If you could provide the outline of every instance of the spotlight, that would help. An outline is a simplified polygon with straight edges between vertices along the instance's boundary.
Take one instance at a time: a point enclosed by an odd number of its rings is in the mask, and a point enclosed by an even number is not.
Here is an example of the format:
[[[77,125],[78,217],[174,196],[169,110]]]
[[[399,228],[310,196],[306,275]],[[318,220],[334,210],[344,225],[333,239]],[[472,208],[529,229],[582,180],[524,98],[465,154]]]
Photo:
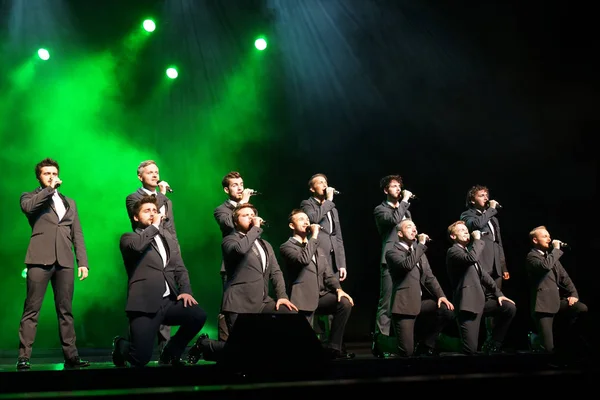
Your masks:
[[[40,48],[37,53],[40,59],[44,60],[44,61],[49,59],[50,58],[50,54],[48,50],[43,48]]]
[[[178,72],[176,68],[174,67],[169,67],[168,69],[167,67],[166,73],[167,77],[171,79],[174,79],[178,77]]]
[[[22,278],[25,278],[23,279],[27,278],[27,272],[28,272],[27,268],[24,268],[21,273]]]
[[[267,41],[263,38],[259,38],[255,40],[254,44],[256,48],[257,49],[261,51],[266,49],[267,47]]]
[[[150,19],[145,19],[147,20],[144,20],[142,25],[144,30],[148,32],[152,32],[156,29],[156,25],[154,21]]]

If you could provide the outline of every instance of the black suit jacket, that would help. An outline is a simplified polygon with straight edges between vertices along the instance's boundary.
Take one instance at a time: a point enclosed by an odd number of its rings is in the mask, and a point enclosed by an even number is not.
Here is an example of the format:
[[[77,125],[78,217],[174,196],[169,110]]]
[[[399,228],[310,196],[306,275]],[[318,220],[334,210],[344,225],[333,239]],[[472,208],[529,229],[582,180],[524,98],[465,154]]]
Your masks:
[[[66,210],[64,217],[59,221],[52,197],[56,190],[47,186],[46,188],[39,188],[32,192],[23,193],[20,198],[21,209],[27,218],[32,231],[25,259],[25,264],[50,265],[57,263],[64,268],[74,268],[73,248],[75,252],[75,256],[78,266],[89,268],[82,230],[75,202],[59,193]]]
[[[214,218],[218,224],[222,234],[222,238],[234,232],[235,229],[233,219],[233,211],[235,207],[229,200],[227,200],[216,208],[213,213]]]
[[[159,229],[152,225],[144,229],[138,229],[134,232],[122,234],[120,241],[120,248],[128,278],[128,289],[126,311],[131,312],[155,313],[159,310],[166,289],[165,280],[173,297],[183,293],[193,295],[190,283],[188,272],[183,262],[176,242],[167,236],[161,236],[167,255],[167,263],[165,267],[154,239],[159,233]]]
[[[342,268],[346,268],[346,261],[344,245],[338,212],[333,201],[326,200],[321,204],[314,197],[301,201],[301,208],[307,215],[311,224],[317,224],[321,225],[320,236],[326,234],[329,240],[324,240],[321,242],[324,251],[327,252],[332,250],[335,258],[335,265],[331,265],[335,272]],[[330,228],[330,223],[327,214],[331,210],[333,231]]]
[[[399,242],[396,225],[406,218],[411,218],[411,214],[408,208],[410,207],[410,203],[403,201],[399,202],[399,205],[396,209],[389,205],[387,201],[384,201],[374,209],[374,216],[377,229],[381,239],[382,245],[381,257],[380,264],[386,264],[386,253],[393,248],[395,243]]]
[[[161,227],[164,231],[164,234],[170,236],[170,238],[178,242],[174,221],[172,201],[162,193],[157,191],[156,194],[159,212],[163,205],[165,208],[165,217],[161,223]],[[126,197],[126,205],[128,216],[132,225],[132,229],[135,230],[137,225],[134,219],[134,204],[143,197],[149,195],[141,187],[137,191],[131,194]]]
[[[427,258],[425,254],[427,247],[422,244],[417,244],[415,248],[411,250],[405,248],[400,243],[396,243],[386,254],[386,261],[392,278],[393,288],[391,312],[395,314],[414,315],[419,315],[421,308],[422,290],[426,290],[425,296],[436,300],[442,297],[446,297],[436,277],[434,276]]]
[[[480,256],[479,263],[490,276],[494,271],[498,276],[503,276],[503,272],[507,272],[506,262],[503,247],[500,227],[498,219],[494,216],[499,212],[494,208],[489,208],[483,213],[474,207],[470,207],[461,214],[460,219],[464,221],[469,231],[480,230],[483,234],[481,240],[485,241],[485,246]],[[495,241],[488,223],[491,219],[496,228]]]
[[[561,249],[554,249],[546,256],[535,249],[531,249],[526,258],[526,269],[530,288],[531,312],[556,313],[559,311],[561,297],[574,297],[579,298],[578,293],[571,279],[559,260],[563,253]]]
[[[291,302],[297,306],[300,310],[307,311],[314,311],[318,308],[319,297],[329,292],[334,292],[341,287],[338,280],[335,277],[327,258],[319,246],[319,239],[310,238],[306,244],[301,243],[293,238],[291,238],[280,246],[280,254],[282,258],[284,269],[290,282],[290,286],[289,290]],[[313,255],[316,262],[313,261]]]
[[[235,230],[233,219],[233,213],[235,206],[228,200],[221,204],[214,210],[213,215],[220,228],[223,238],[228,235],[234,232]],[[224,261],[222,261],[220,273],[225,275],[225,268]]]
[[[272,282],[275,293],[277,299],[288,298],[285,289],[285,281],[271,245],[266,241],[259,238],[262,232],[261,228],[253,226],[246,235],[235,232],[223,238],[222,243],[222,251],[227,280],[225,284],[222,307],[222,311],[237,313],[259,313],[267,302],[272,300],[269,296],[269,282]],[[267,262],[264,271],[260,254],[254,246],[255,242],[262,247],[265,252]]]
[[[483,248],[486,244],[481,240],[474,240],[466,249],[458,244],[454,244],[448,249],[446,259],[447,270],[453,290],[453,303],[458,311],[467,311],[478,314],[483,312],[486,299],[484,291],[484,287],[497,297],[503,296],[503,294],[499,289],[489,274],[481,268],[477,268],[475,264],[479,262]]]

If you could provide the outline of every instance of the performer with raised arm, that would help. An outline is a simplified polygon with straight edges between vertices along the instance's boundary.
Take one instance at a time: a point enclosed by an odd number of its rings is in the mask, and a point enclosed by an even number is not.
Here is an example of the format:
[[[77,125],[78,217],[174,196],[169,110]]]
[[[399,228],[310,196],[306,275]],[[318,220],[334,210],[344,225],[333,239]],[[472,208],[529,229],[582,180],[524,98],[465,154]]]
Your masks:
[[[532,343],[534,349],[549,352],[553,352],[555,348],[555,335],[558,343],[563,349],[574,346],[576,341],[574,333],[576,321],[588,310],[587,306],[579,300],[579,295],[575,286],[560,260],[563,254],[562,246],[565,245],[559,240],[552,240],[545,226],[538,226],[529,233],[532,248],[526,258],[526,268],[530,290],[532,316],[536,325],[539,337],[539,343]],[[561,347],[556,345],[557,350]]]
[[[233,217],[235,229],[233,233],[224,237],[222,243],[222,249],[227,279],[223,298],[222,309],[229,332],[234,325],[238,315],[244,313],[295,313],[299,310],[287,297],[284,278],[270,243],[260,237],[263,230],[261,226],[265,222],[257,214],[256,208],[251,203],[239,204],[234,210]],[[269,282],[272,283],[276,298],[274,300],[269,294]]]
[[[161,225],[162,233],[175,241],[180,251],[175,225],[172,202],[165,194],[172,190],[167,182],[160,180],[159,170],[155,160],[145,160],[140,163],[137,169],[137,176],[143,186],[135,192],[130,194],[126,197],[126,210],[134,231],[139,224],[135,220],[135,205],[139,200],[148,195],[154,195],[157,199],[157,205],[160,212],[164,217]],[[157,335],[157,343],[160,352],[171,336],[171,330],[169,325],[162,325],[158,328]]]
[[[436,344],[437,338],[444,328],[453,318],[454,306],[446,297],[439,283],[433,273],[426,255],[428,235],[423,233],[418,234],[416,224],[410,219],[405,219],[397,224],[396,228],[399,241],[386,252],[386,261],[392,278],[393,288],[391,306],[392,321],[397,341],[397,355],[408,357],[414,354],[418,356],[433,356],[439,354]],[[419,341],[415,351],[414,343],[415,335]],[[415,330],[416,322],[419,329]]]
[[[258,193],[254,190],[249,188],[244,188],[244,182],[239,172],[235,171],[231,171],[223,177],[222,182],[223,191],[227,194],[228,199],[214,210],[213,215],[220,228],[223,238],[235,231],[235,225],[233,219],[233,212],[236,206],[240,204],[244,204],[248,203],[251,197]],[[218,332],[219,340],[226,341],[229,334],[223,314],[221,312],[218,317]],[[220,272],[222,281],[224,287],[227,279],[226,275],[224,262],[222,260]]]
[[[153,350],[153,341],[160,325],[170,326],[179,325],[177,333],[170,338],[160,354],[159,364],[170,365],[182,365],[181,356],[188,344],[203,327],[207,317],[204,311],[193,296],[189,276],[176,243],[170,236],[161,233],[165,216],[159,211],[158,200],[155,196],[149,195],[141,198],[134,206],[135,231],[123,234],[120,241],[120,247],[128,279],[127,303],[125,308],[129,321],[130,339],[117,336],[113,341],[113,364],[121,367],[129,365],[140,367],[147,365],[151,358]],[[205,335],[198,340],[207,339]]]
[[[375,357],[383,358],[385,353],[382,348],[389,350],[397,344],[391,345],[390,337],[391,315],[390,308],[393,284],[386,258],[386,252],[391,249],[398,240],[397,226],[404,218],[412,218],[409,209],[412,192],[402,189],[403,182],[401,175],[387,175],[380,180],[380,188],[386,196],[385,200],[374,209],[374,216],[377,229],[381,239],[382,247],[380,262],[380,291],[371,351]]]
[[[27,293],[19,330],[19,350],[16,368],[21,370],[30,368],[30,359],[37,329],[39,315],[48,284],[52,284],[56,312],[59,323],[59,334],[66,368],[88,367],[90,363],[81,359],[77,350],[72,307],[74,288],[74,264],[73,249],[77,263],[77,275],[81,281],[88,277],[88,263],[83,234],[75,201],[58,192],[58,187],[63,183],[59,176],[59,165],[54,159],[46,158],[38,163],[35,168],[36,177],[40,185],[36,190],[22,194],[20,200],[21,209],[27,218],[32,231],[25,259],[27,270]]]
[[[341,287],[339,281],[333,274],[326,255],[320,245],[321,238],[320,234],[321,228],[319,224],[310,224],[308,216],[301,209],[294,209],[289,216],[289,226],[292,231],[292,236],[280,246],[280,254],[282,258],[284,267],[288,275],[290,299],[298,308],[300,313],[304,314],[312,326],[314,315],[332,315],[331,333],[329,343],[329,348],[332,358],[336,359],[345,358],[353,358],[355,354],[344,351],[343,340],[346,325],[354,305],[353,299]]]
[[[493,329],[483,346],[483,352],[487,354],[493,354],[502,352],[503,343],[511,323],[516,313],[516,307],[513,301],[505,296],[487,272],[481,267],[480,262],[482,251],[486,244],[481,239],[481,232],[477,229],[470,234],[464,221],[456,221],[448,227],[448,234],[453,244],[447,251],[446,265],[453,291],[453,303],[456,307],[463,354],[475,354],[478,348],[479,338],[479,332],[482,316],[490,316],[494,318]],[[486,297],[484,289],[494,297]],[[474,238],[471,244],[470,237]]]

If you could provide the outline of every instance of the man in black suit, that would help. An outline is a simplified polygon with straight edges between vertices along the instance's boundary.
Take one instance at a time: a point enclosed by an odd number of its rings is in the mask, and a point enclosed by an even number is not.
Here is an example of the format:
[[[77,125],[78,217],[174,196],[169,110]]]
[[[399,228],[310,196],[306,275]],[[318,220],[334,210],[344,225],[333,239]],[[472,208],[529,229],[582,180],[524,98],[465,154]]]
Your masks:
[[[394,244],[398,242],[397,225],[404,219],[412,217],[409,210],[412,193],[407,190],[402,190],[402,179],[400,175],[387,175],[380,180],[380,188],[386,196],[385,200],[374,209],[374,216],[377,229],[381,239],[382,247],[380,259],[380,292],[371,351],[376,357],[383,358],[384,354],[380,347],[391,348],[389,343],[391,320],[391,313],[390,309],[392,293],[392,280],[386,259],[386,252],[393,248]]]
[[[205,312],[193,297],[187,269],[184,264],[176,241],[168,235],[162,233],[164,216],[159,210],[157,197],[151,195],[141,198],[134,206],[134,220],[137,224],[135,232],[123,234],[120,241],[120,247],[128,277],[128,289],[126,311],[129,320],[130,340],[117,336],[113,342],[113,363],[117,366],[145,366],[151,359],[154,339],[160,325],[180,326],[176,334],[172,336],[161,352],[159,364],[177,365],[181,363],[180,357],[187,345],[203,327],[207,317]]]
[[[439,283],[433,273],[425,253],[427,249],[426,243],[430,237],[423,233],[417,235],[417,227],[411,219],[405,219],[398,223],[396,228],[399,241],[386,252],[386,261],[392,278],[393,288],[391,303],[392,322],[397,340],[398,355],[406,357],[412,356],[415,352],[414,340],[415,336],[421,339],[416,349],[416,355],[424,355],[431,356],[440,354],[436,348],[436,342],[439,335],[447,324],[453,319],[454,306],[446,297]],[[418,330],[420,334],[415,334],[415,325],[416,321],[420,325]]]
[[[479,230],[482,234],[482,239],[485,245],[480,256],[480,261],[481,266],[495,281],[497,287],[502,290],[502,280],[508,280],[510,275],[507,269],[499,222],[497,217],[500,206],[496,200],[490,200],[488,187],[476,185],[469,190],[466,197],[466,203],[467,209],[460,215],[460,220],[464,221],[469,231]]]
[[[486,186],[476,185],[470,188],[466,196],[466,205],[467,209],[461,214],[460,220],[464,221],[470,233],[476,230],[481,231],[483,240],[485,244],[480,257],[480,262],[481,266],[495,281],[498,288],[502,291],[503,280],[508,280],[510,275],[507,269],[499,222],[497,217],[500,206],[496,200],[489,200],[489,190]],[[493,327],[493,318],[486,318],[486,327],[488,338],[491,334]],[[489,297],[493,297],[493,293],[485,293]]]
[[[572,347],[575,343],[573,336],[575,324],[582,314],[588,311],[587,305],[579,301],[579,296],[574,284],[560,261],[563,252],[560,240],[552,240],[545,226],[540,226],[533,229],[529,234],[532,247],[526,258],[526,269],[530,286],[531,312],[538,331],[541,350],[548,352],[553,352],[555,348],[554,331],[557,335],[558,343],[566,346],[568,340]]]
[[[501,353],[505,337],[516,312],[516,307],[513,301],[505,297],[492,278],[480,265],[481,253],[486,244],[481,239],[481,233],[478,229],[472,232],[473,241],[470,245],[470,235],[464,221],[456,221],[448,227],[448,234],[453,244],[447,251],[446,265],[453,291],[453,302],[458,312],[457,316],[462,344],[462,351],[466,354],[475,354],[478,348],[479,332],[482,316],[492,316],[494,319],[492,332],[482,347],[485,354]],[[484,287],[493,297],[485,296]]]
[[[154,160],[147,160],[140,163],[137,170],[137,175],[142,185],[136,192],[132,193],[126,197],[126,209],[134,231],[138,224],[135,218],[135,205],[139,200],[148,195],[154,195],[157,199],[157,205],[160,213],[164,215],[162,223],[163,230],[163,234],[169,237],[177,243],[179,249],[179,245],[175,228],[172,202],[166,195],[170,188],[168,183],[160,180],[159,170]],[[162,325],[158,328],[157,337],[158,346],[161,351],[171,335],[171,330],[169,325]]]
[[[213,215],[220,228],[223,238],[228,235],[234,232],[235,228],[233,220],[233,210],[239,204],[245,204],[249,202],[251,196],[257,193],[252,189],[248,188],[244,188],[244,182],[238,171],[231,171],[222,178],[222,185],[224,192],[228,195],[228,199],[214,210]],[[227,325],[221,312],[218,318],[218,332],[219,340],[226,341],[228,337]],[[224,262],[222,262],[220,272],[223,284],[225,287],[226,277]]]
[[[328,259],[319,245],[321,239],[319,235],[321,228],[318,224],[310,224],[308,216],[301,209],[295,209],[289,215],[289,226],[292,231],[292,237],[280,246],[280,252],[290,284],[289,292],[292,303],[298,307],[300,313],[304,314],[312,326],[314,314],[333,315],[329,345],[332,358],[353,358],[354,354],[343,351],[343,339],[346,325],[354,305],[352,298],[342,290],[338,279],[336,279],[328,263]]]
[[[54,301],[59,324],[59,332],[66,368],[88,367],[90,362],[81,360],[78,353],[72,311],[72,304],[74,289],[74,267],[73,248],[78,268],[78,276],[82,281],[88,277],[88,263],[82,230],[75,201],[57,192],[62,181],[59,177],[59,164],[54,160],[47,158],[38,163],[35,168],[35,174],[41,186],[33,192],[22,193],[20,200],[21,211],[26,215],[32,231],[25,259],[27,270],[27,293],[19,331],[19,353],[16,367],[21,370],[30,368],[30,358],[36,334],[39,314],[48,284],[51,281],[54,294]]]
[[[309,178],[308,187],[312,194],[311,198],[302,201],[300,207],[308,216],[311,224],[318,224],[322,227],[321,231],[322,239],[321,243],[324,251],[332,268],[334,274],[340,281],[344,281],[347,276],[346,259],[339,214],[333,199],[334,195],[337,191],[332,187],[328,186],[327,178],[324,174],[318,173]],[[327,331],[327,323],[330,327],[333,319],[330,315],[327,320],[318,320],[317,329],[319,333]]]
[[[338,211],[333,200],[336,190],[328,185],[326,175],[318,173],[312,176],[308,183],[309,189],[312,193],[312,197],[301,202],[301,208],[308,216],[311,224],[319,224],[321,227],[321,233],[323,237],[322,245],[334,273],[341,281],[345,280],[347,276],[345,252]]]
[[[233,327],[238,314],[245,313],[294,313],[298,311],[297,307],[290,302],[286,293],[284,279],[272,247],[267,241],[261,238],[263,220],[257,214],[256,208],[248,202],[237,206],[234,210],[233,217],[235,231],[222,239],[222,251],[227,279],[224,292],[222,307],[229,333]],[[269,296],[269,281],[273,284],[276,300]]]

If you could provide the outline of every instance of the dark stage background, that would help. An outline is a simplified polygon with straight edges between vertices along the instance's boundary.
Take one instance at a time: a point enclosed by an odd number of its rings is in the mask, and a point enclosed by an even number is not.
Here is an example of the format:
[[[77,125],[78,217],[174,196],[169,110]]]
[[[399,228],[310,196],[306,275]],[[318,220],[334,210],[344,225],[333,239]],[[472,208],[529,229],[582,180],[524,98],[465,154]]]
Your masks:
[[[598,307],[594,283],[598,282],[596,213],[597,155],[592,139],[598,128],[596,43],[592,12],[577,3],[530,1],[277,0],[267,1],[87,1],[59,2],[70,10],[70,25],[77,36],[60,43],[63,49],[95,52],[119,44],[145,15],[159,15],[157,33],[135,57],[129,78],[115,81],[121,91],[110,101],[119,106],[120,137],[135,148],[125,157],[118,147],[71,156],[67,139],[51,153],[29,150],[30,125],[17,113],[0,112],[2,146],[11,150],[2,157],[8,173],[16,175],[0,200],[3,209],[20,234],[2,234],[3,292],[11,294],[3,303],[3,348],[16,348],[18,323],[25,291],[19,276],[28,240],[26,221],[18,209],[19,193],[35,189],[32,167],[46,155],[63,161],[62,169],[87,176],[64,190],[80,204],[93,272],[88,286],[79,285],[76,297],[80,347],[109,345],[113,335],[125,329],[123,310],[125,276],[118,252],[118,235],[128,229],[124,207],[124,196],[138,188],[134,170],[142,159],[157,158],[162,175],[177,191],[172,194],[182,246],[198,299],[215,321],[220,291],[218,276],[220,236],[211,211],[225,199],[220,186],[221,177],[231,170],[241,171],[247,186],[264,193],[253,202],[270,225],[264,235],[276,248],[288,238],[287,214],[309,195],[306,182],[315,172],[325,173],[341,194],[334,199],[340,213],[348,266],[348,278],[343,287],[357,302],[347,330],[347,340],[369,340],[378,297],[380,244],[371,211],[384,199],[377,183],[387,174],[401,174],[406,187],[417,195],[410,208],[419,230],[433,237],[427,256],[448,295],[444,261],[446,249],[445,228],[463,212],[466,191],[474,184],[486,185],[503,207],[499,214],[509,272],[505,293],[517,302],[519,314],[509,338],[511,346],[524,348],[529,321],[523,262],[528,249],[528,232],[535,226],[546,225],[552,236],[572,245],[563,262],[592,312]],[[52,305],[45,302],[46,324],[40,328],[37,346],[57,345]],[[159,91],[168,57],[177,59],[181,77],[170,87]],[[5,46],[0,71],[9,72],[8,54],[18,54],[37,39],[25,34],[17,48]],[[251,43],[258,33],[267,36],[269,48],[258,56]],[[224,103],[221,87],[235,80],[254,82],[231,88]],[[98,144],[115,139],[100,128],[96,130]],[[217,112],[222,123],[208,127],[201,118],[212,119]],[[8,44],[10,26],[3,24],[2,34]],[[10,84],[3,78],[0,89]]]

